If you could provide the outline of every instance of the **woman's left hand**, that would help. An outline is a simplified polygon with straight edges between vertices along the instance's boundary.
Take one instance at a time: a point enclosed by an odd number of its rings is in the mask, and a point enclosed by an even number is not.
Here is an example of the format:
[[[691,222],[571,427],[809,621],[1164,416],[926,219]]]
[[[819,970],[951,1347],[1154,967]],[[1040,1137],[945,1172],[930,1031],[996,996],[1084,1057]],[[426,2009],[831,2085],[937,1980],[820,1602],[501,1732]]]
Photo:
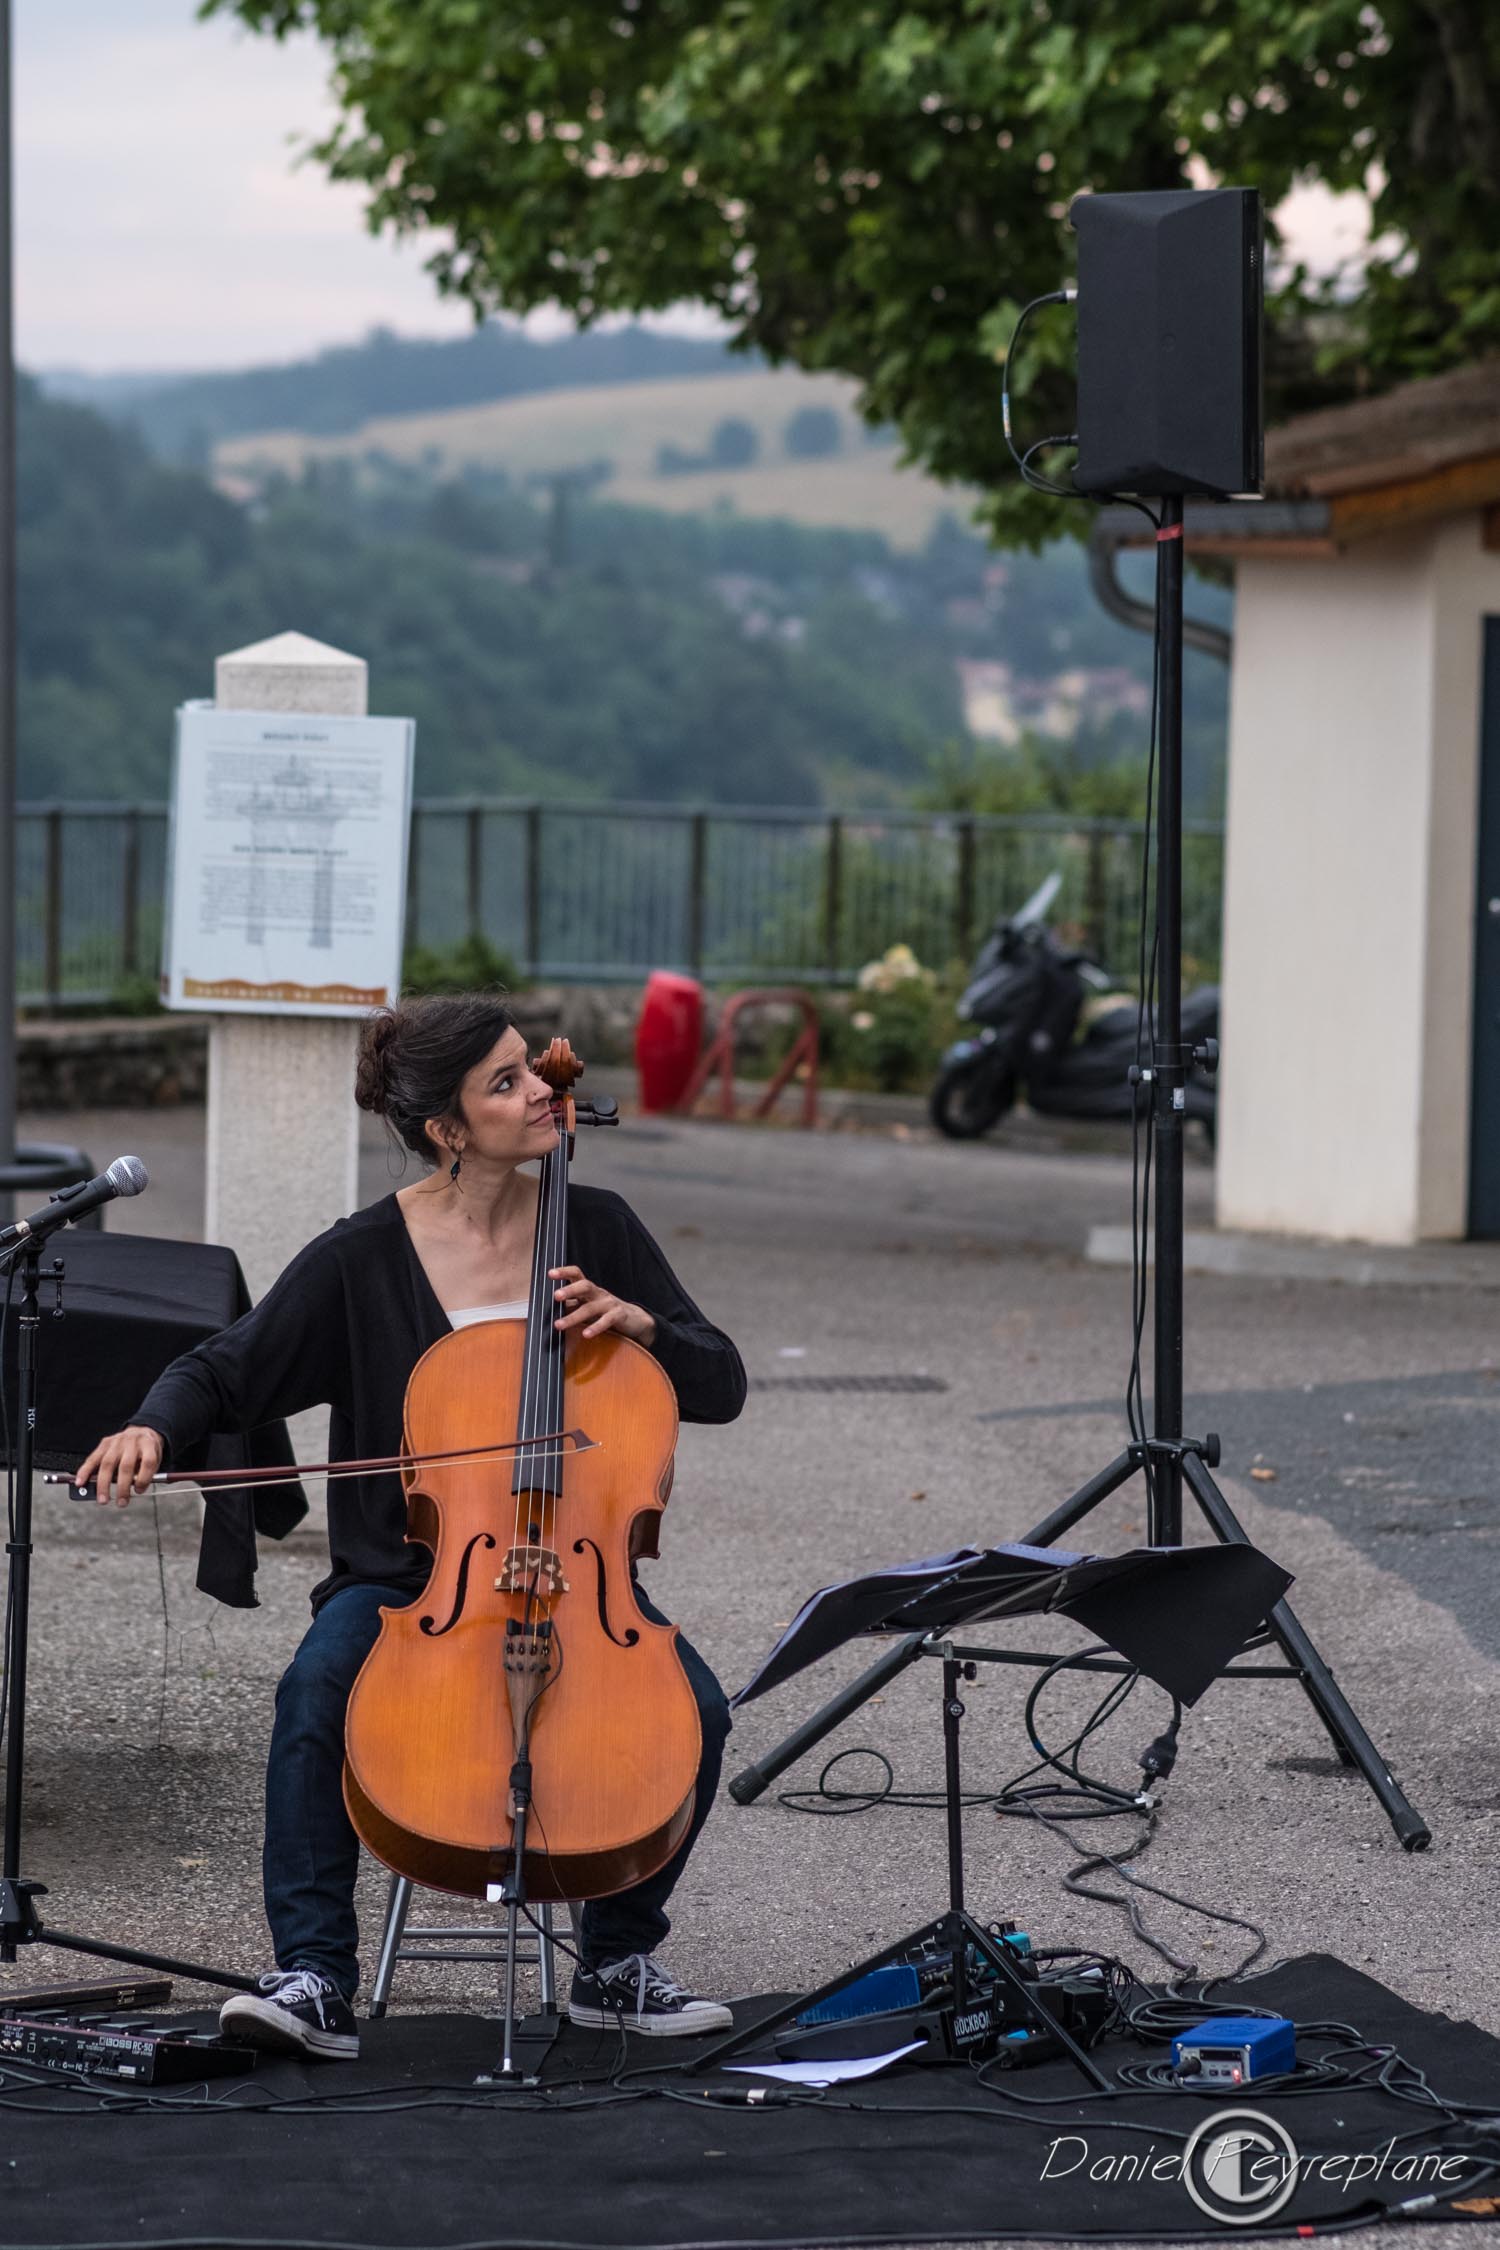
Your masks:
[[[656,1338],[655,1318],[639,1306],[617,1298],[587,1278],[575,1264],[548,1270],[557,1286],[554,1298],[563,1309],[554,1326],[560,1331],[580,1330],[585,1338],[615,1331],[649,1348]]]

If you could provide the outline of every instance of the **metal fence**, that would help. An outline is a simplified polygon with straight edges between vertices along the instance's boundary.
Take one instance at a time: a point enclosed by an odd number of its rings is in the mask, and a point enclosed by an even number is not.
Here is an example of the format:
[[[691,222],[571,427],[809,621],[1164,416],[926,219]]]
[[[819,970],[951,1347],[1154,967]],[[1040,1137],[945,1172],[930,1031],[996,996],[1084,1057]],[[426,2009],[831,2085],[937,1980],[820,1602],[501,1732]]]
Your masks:
[[[655,967],[682,968],[716,982],[771,978],[839,984],[896,941],[907,943],[928,966],[967,961],[992,918],[1018,905],[1054,867],[1064,876],[1055,916],[1120,977],[1134,974],[1139,916],[1141,833],[1139,824],[1042,816],[1010,818],[889,812],[863,814],[626,804],[546,804],[500,800],[424,800],[414,806],[408,884],[407,941],[443,951],[471,936],[483,937],[530,977],[579,982],[635,981]],[[143,991],[159,970],[166,834],[162,804],[24,804],[17,813],[19,1003],[34,1010],[99,1005]],[[1184,847],[1184,946],[1190,977],[1212,977],[1218,966],[1223,837],[1218,824],[1189,822]]]

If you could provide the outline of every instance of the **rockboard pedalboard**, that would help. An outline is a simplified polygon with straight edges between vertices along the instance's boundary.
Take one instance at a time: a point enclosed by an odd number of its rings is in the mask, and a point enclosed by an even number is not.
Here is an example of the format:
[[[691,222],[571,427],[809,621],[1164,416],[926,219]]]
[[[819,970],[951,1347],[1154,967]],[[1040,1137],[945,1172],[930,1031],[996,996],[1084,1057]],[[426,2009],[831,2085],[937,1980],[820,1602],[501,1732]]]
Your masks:
[[[972,1947],[966,1960],[961,2007],[951,1954],[931,1944],[913,1950],[906,1958],[864,1974],[772,2036],[780,2059],[806,2061],[875,2055],[913,2044],[921,2049],[911,2060],[937,2063],[993,2057],[1007,2063],[1035,2062],[1061,2051],[1057,2039],[1018,2007],[1016,1996]],[[1114,2009],[1106,1980],[1099,1968],[1056,1968],[1034,1958],[1029,1937],[1011,1922],[992,1926],[994,1940],[1004,1944],[1019,1973],[1045,2013],[1058,2018],[1084,2046],[1100,2037]]]
[[[227,2044],[216,2034],[118,2016],[96,2016],[0,2010],[0,2067],[9,2062],[59,2074],[143,2085],[195,2082],[214,2077],[245,2074],[255,2069],[255,2051]]]

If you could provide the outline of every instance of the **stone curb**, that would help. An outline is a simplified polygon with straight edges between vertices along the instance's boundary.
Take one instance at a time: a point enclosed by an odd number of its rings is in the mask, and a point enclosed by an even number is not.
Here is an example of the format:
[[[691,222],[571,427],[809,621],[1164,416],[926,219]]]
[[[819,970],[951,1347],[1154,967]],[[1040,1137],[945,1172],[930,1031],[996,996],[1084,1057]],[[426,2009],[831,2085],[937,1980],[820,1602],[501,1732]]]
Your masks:
[[[1009,1150],[1035,1155],[1066,1153],[1123,1156],[1130,1154],[1129,1124],[1077,1122],[1039,1117],[1021,1107],[975,1143],[950,1143],[954,1150]],[[929,1124],[927,1101],[923,1095],[891,1094],[823,1086],[819,1098],[819,1127],[882,1129],[900,1127],[939,1139]],[[638,1115],[635,1071],[627,1066],[602,1066],[588,1071],[587,1089],[614,1097],[628,1115]],[[753,1123],[753,1108],[766,1091],[764,1080],[737,1079],[733,1082],[739,1122]],[[794,1127],[799,1114],[798,1095],[788,1088],[779,1099],[773,1122]],[[717,1080],[695,1113],[696,1122],[716,1122]],[[1187,1154],[1189,1164],[1202,1161],[1202,1152],[1190,1141]],[[679,1112],[660,1113],[664,1124],[678,1119]]]
[[[1332,1282],[1357,1287],[1461,1288],[1479,1291],[1500,1291],[1500,1243],[1428,1243],[1409,1247],[1300,1241],[1283,1237],[1190,1229],[1185,1236],[1185,1271],[1229,1278]],[[1128,1267],[1132,1263],[1131,1231],[1123,1225],[1092,1226],[1085,1244],[1085,1260],[1100,1265]]]

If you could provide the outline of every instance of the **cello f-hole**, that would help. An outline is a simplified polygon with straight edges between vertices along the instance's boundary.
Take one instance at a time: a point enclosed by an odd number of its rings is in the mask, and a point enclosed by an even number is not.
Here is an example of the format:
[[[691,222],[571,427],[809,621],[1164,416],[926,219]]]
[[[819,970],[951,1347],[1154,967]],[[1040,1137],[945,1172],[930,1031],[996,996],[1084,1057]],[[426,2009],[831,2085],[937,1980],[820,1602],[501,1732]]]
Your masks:
[[[615,1645],[624,1648],[633,1648],[640,1640],[638,1628],[627,1627],[623,1638],[613,1630],[608,1613],[606,1571],[602,1552],[592,1539],[584,1537],[575,1541],[573,1551],[578,1554],[591,1551],[596,1560],[597,1574],[596,1597],[601,1628]]]
[[[465,1548],[459,1564],[452,1612],[444,1624],[437,1625],[433,1616],[424,1616],[419,1621],[419,1629],[425,1635],[435,1638],[447,1633],[459,1621],[465,1605],[471,1558],[476,1547],[493,1548],[496,1543],[494,1537],[485,1531],[472,1536]]]

